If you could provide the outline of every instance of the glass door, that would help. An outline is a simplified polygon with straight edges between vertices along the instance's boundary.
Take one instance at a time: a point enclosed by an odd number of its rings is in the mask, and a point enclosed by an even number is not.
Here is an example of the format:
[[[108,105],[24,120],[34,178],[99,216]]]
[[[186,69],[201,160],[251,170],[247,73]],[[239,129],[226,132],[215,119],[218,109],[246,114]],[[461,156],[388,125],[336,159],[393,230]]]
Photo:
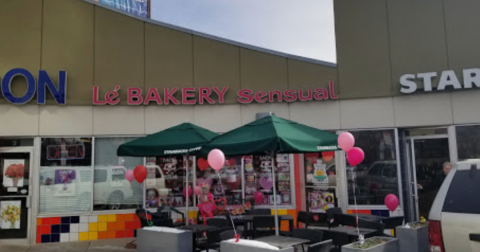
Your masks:
[[[32,156],[33,148],[23,147],[10,147],[8,148],[0,148],[0,211],[0,240],[15,240],[28,242],[30,227],[29,229],[30,217],[30,199],[32,184],[31,174]]]
[[[409,158],[411,167],[410,174],[410,184],[412,187],[411,195],[413,202],[413,214],[414,220],[418,220],[421,217],[428,218],[429,212],[438,191],[446,175],[451,167],[447,162],[449,161],[450,157],[448,141],[448,138],[443,136],[431,136],[429,137],[417,137],[410,139],[408,143],[410,148]]]

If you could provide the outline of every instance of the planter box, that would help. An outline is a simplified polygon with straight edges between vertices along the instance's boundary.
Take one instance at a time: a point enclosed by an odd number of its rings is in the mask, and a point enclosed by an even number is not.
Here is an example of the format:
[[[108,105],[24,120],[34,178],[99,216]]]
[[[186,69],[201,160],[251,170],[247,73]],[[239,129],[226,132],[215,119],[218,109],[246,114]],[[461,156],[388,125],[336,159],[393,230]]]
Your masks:
[[[193,251],[193,233],[189,231],[186,231],[173,228],[161,227],[145,227],[145,228],[137,230],[137,252],[178,252]]]
[[[238,243],[235,242],[235,238],[230,240],[222,241],[220,244],[220,249],[221,251],[232,252],[268,252],[272,251],[289,252],[294,252],[294,248],[292,247],[280,249],[274,248],[271,246],[265,243],[257,241],[251,240],[245,240],[241,239]]]
[[[429,240],[428,225],[423,227],[417,228],[406,228],[403,226],[398,226],[396,229],[396,236],[399,240],[399,245],[400,251],[417,252],[429,252]]]
[[[366,239],[366,240],[374,238],[385,240],[386,242],[373,247],[366,249],[362,249],[354,248],[350,247],[354,244],[357,244],[358,242],[353,243],[342,246],[342,252],[399,252],[399,250],[398,239],[393,237],[374,237]],[[410,251],[405,251],[408,252]]]

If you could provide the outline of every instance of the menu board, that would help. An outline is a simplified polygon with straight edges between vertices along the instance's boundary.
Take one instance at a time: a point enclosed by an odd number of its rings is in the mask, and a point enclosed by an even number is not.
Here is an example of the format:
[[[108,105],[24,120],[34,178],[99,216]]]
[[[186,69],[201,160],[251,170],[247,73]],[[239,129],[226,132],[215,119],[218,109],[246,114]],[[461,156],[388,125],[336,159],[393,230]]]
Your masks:
[[[278,154],[275,159],[268,155],[260,155],[246,156],[244,160],[245,192],[246,198],[247,200],[252,199],[256,192],[261,192],[264,196],[262,202],[255,204],[260,205],[274,205],[273,189],[274,183],[272,170],[275,166],[275,180],[277,192],[277,205],[291,205],[291,191],[290,168],[289,154]]]

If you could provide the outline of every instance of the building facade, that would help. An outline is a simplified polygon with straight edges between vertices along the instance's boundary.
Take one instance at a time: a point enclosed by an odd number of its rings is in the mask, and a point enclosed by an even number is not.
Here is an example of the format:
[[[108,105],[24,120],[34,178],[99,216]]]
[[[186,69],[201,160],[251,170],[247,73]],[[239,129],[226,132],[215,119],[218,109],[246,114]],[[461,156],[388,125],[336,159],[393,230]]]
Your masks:
[[[428,214],[428,200],[433,200],[435,192],[434,183],[443,163],[475,158],[480,155],[478,101],[480,81],[477,44],[480,38],[475,32],[480,22],[474,11],[480,4],[479,0],[444,1],[334,1],[338,64],[303,58],[267,50],[132,16],[92,1],[76,0],[0,1],[0,30],[4,37],[0,43],[0,162],[2,185],[0,193],[0,208],[19,208],[18,221],[1,221],[0,242],[25,242],[36,243],[133,237],[140,224],[134,214],[137,207],[145,206],[153,210],[160,204],[170,204],[184,210],[186,202],[181,190],[187,185],[182,164],[193,164],[181,158],[122,158],[116,156],[116,147],[125,142],[188,121],[216,132],[221,133],[253,121],[258,113],[272,112],[279,116],[332,132],[351,131],[356,138],[356,146],[363,148],[366,154],[365,161],[356,168],[349,167],[342,152],[336,152],[334,157],[317,154],[277,156],[277,166],[283,168],[276,187],[281,191],[279,213],[296,215],[297,210],[320,212],[336,204],[347,212],[357,211],[382,215],[405,215],[409,221]],[[220,181],[226,181],[228,199],[249,198],[257,190],[264,192],[266,198],[257,207],[272,207],[270,192],[252,170],[268,167],[261,156],[232,157]],[[141,164],[147,165],[150,172],[144,187],[124,180],[125,171]],[[188,181],[211,181],[213,194],[224,186],[197,162]],[[396,211],[389,213],[382,200],[391,192],[399,197],[400,205]],[[195,200],[192,196],[189,218],[196,219]],[[324,171],[324,178],[318,178],[317,171]]]

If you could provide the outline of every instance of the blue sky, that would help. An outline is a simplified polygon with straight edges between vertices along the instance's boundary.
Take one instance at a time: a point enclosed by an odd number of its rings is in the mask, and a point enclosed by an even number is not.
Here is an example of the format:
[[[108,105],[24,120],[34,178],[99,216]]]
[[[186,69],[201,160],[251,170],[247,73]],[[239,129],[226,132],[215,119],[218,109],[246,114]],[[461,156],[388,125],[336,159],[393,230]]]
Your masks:
[[[336,62],[334,25],[333,0],[151,0],[151,18],[156,20],[213,35],[256,46],[300,56],[332,62]]]

